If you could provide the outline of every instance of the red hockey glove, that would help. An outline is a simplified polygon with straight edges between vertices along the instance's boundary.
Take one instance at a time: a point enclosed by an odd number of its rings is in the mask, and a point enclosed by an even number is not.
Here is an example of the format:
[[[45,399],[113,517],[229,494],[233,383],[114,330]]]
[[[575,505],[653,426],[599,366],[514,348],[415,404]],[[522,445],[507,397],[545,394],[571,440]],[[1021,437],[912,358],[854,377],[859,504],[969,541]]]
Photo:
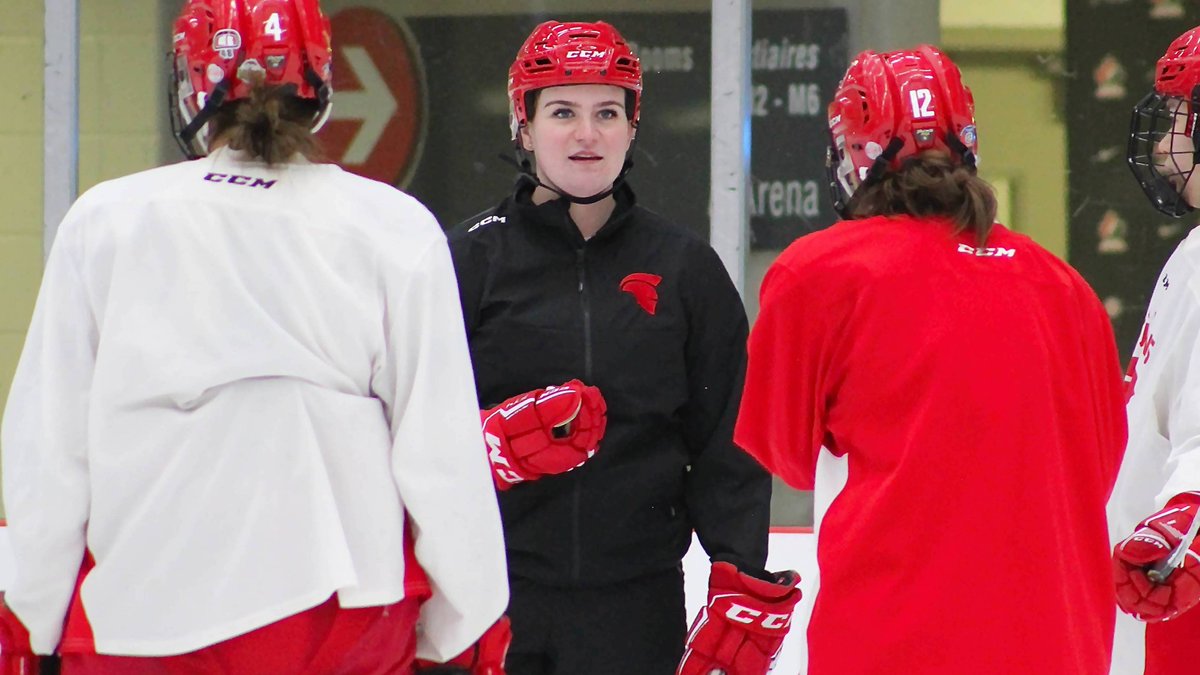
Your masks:
[[[577,380],[572,380],[560,386],[535,390],[509,399],[498,406],[481,412],[483,430],[497,488],[504,491],[518,483],[568,471],[578,467],[595,454],[606,427],[606,405],[600,391]]]
[[[690,630],[685,652],[675,675],[712,675],[713,671],[726,675],[764,675],[770,668],[790,628],[793,610],[801,595],[798,585],[801,577],[794,571],[774,573],[774,584],[739,572],[730,562],[714,562],[710,571],[708,605],[700,610]]]
[[[33,654],[28,631],[20,620],[3,602],[3,593],[0,593],[0,675],[38,675],[40,668],[40,657]]]
[[[1152,582],[1146,572],[1155,565],[1165,561],[1190,527],[1200,506],[1200,493],[1188,492],[1173,497],[1162,510],[1139,523],[1133,534],[1116,545],[1113,552],[1114,574],[1118,606],[1125,612],[1142,621],[1153,622],[1165,621],[1176,617],[1200,603],[1200,559],[1197,555],[1200,538],[1193,542],[1185,556],[1183,564],[1160,583]]]
[[[453,659],[445,663],[438,663],[417,659],[416,670],[419,675],[505,675],[504,662],[512,638],[510,622],[507,616],[503,616],[488,629],[474,645]]]

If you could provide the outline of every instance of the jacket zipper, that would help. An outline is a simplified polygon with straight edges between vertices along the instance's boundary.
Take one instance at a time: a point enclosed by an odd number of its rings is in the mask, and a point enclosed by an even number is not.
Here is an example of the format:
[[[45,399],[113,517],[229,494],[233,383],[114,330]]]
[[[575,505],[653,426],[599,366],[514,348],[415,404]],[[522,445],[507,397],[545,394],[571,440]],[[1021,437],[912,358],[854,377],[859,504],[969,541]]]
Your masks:
[[[585,383],[592,386],[592,346],[590,306],[585,280],[586,276],[586,243],[577,249],[576,264],[578,280],[578,289],[583,322],[584,354],[585,361],[584,366]],[[578,473],[573,485],[572,504],[572,578],[577,582],[581,575],[581,486]]]

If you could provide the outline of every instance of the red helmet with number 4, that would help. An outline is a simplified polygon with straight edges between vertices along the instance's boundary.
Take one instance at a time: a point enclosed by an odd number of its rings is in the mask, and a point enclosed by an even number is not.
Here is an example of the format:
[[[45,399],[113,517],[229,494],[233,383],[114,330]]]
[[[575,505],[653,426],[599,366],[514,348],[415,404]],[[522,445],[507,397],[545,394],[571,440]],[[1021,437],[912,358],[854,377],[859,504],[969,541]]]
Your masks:
[[[642,86],[642,72],[640,62],[625,40],[614,27],[602,21],[566,23],[548,20],[536,27],[519,50],[509,72],[508,91],[510,102],[512,138],[516,140],[519,129],[528,122],[527,94],[546,87],[583,84],[602,84],[618,86],[632,92],[632,109],[626,112],[635,126],[639,121]]]
[[[1127,161],[1144,192],[1156,209],[1170,216],[1179,217],[1197,207],[1186,200],[1183,193],[1200,158],[1200,129],[1197,124],[1200,107],[1200,26],[1176,38],[1156,64],[1154,90],[1135,105],[1132,115],[1127,153]]]
[[[221,105],[247,97],[256,82],[294,87],[296,97],[314,100],[318,105],[313,120],[314,133],[324,123],[330,110],[332,53],[330,22],[320,9],[317,0],[187,0],[174,25],[173,44],[173,83],[170,91],[172,128],[184,152],[191,158],[203,156],[208,152],[205,125]]]
[[[943,151],[971,168],[976,164],[977,140],[972,93],[962,82],[960,72],[953,62],[935,46],[921,45],[914,49],[882,53],[863,51],[851,62],[828,108],[831,142],[827,162],[835,210],[844,217],[849,199],[860,186],[877,180],[887,171],[899,169],[906,158],[927,151]]]

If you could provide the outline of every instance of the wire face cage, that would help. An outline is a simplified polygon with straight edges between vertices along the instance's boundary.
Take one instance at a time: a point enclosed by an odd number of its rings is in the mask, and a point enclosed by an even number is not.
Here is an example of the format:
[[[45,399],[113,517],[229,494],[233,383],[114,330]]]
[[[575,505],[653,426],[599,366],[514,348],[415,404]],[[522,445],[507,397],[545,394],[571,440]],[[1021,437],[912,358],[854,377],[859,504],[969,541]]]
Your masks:
[[[1197,148],[1197,114],[1200,104],[1195,97],[1190,101],[1152,91],[1135,106],[1131,119],[1127,159],[1131,169],[1146,195],[1158,211],[1173,217],[1180,217],[1194,209],[1184,196],[1185,190],[1200,159],[1200,152]]]

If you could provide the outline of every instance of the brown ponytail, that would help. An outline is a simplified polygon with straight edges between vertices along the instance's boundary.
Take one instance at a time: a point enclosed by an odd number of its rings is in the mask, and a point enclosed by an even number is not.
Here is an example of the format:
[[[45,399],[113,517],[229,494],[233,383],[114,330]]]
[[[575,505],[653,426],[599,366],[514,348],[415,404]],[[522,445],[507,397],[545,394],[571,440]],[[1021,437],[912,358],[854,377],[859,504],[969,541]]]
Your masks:
[[[296,97],[291,86],[270,86],[259,84],[253,88],[249,97],[221,106],[210,123],[211,135],[210,147],[222,144],[247,153],[252,157],[273,165],[287,162],[294,154],[299,153],[310,160],[319,161],[322,154],[310,128],[318,109],[317,101]]]
[[[857,190],[849,202],[847,210],[850,218],[861,218],[878,215],[901,215],[947,217],[957,224],[957,231],[969,230],[974,232],[978,246],[985,244],[996,217],[997,203],[992,187],[977,176],[974,168],[955,163],[945,153],[927,152],[908,158],[899,170],[885,173],[882,178]]]

